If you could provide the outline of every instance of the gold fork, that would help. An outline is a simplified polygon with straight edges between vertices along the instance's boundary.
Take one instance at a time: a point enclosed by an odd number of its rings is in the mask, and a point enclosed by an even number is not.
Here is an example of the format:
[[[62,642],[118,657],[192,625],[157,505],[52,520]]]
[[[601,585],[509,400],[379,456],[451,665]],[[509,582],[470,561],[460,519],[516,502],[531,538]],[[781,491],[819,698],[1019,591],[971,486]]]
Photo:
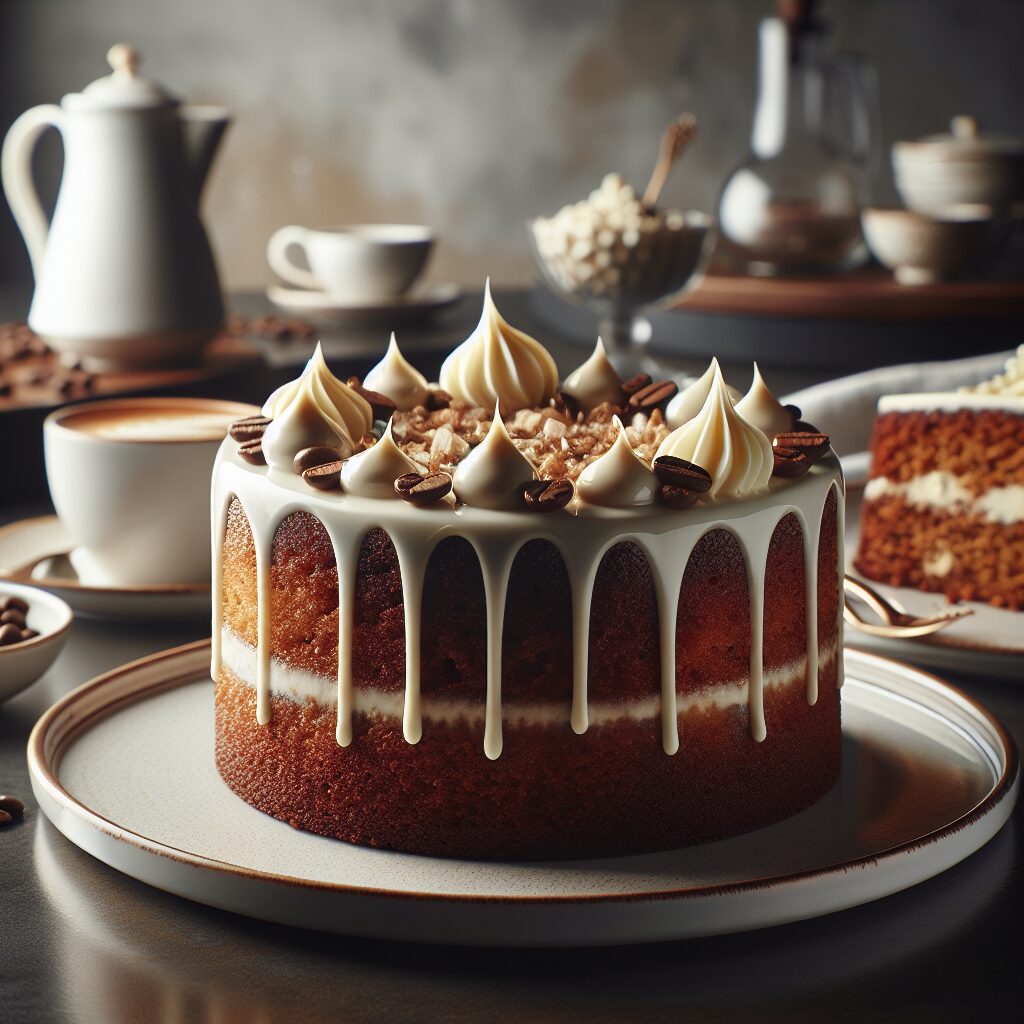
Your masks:
[[[955,621],[973,613],[972,609],[954,609],[931,616],[918,617],[908,614],[901,608],[882,597],[878,592],[861,581],[848,575],[844,579],[845,602],[844,607],[844,616],[855,628],[872,635],[895,639],[911,639],[936,633]],[[871,608],[883,622],[877,623],[866,620],[859,615],[851,602],[850,597],[858,599]]]

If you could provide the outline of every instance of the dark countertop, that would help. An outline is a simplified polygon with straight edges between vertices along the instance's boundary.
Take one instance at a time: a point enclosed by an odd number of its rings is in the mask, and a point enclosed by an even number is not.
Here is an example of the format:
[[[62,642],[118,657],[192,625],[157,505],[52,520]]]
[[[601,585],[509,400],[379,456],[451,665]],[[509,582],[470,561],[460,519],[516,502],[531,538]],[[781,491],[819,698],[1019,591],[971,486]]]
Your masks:
[[[209,634],[204,621],[157,628],[77,621],[65,650],[47,676],[0,708],[0,791],[18,795],[29,805],[25,822],[0,830],[0,1022],[203,1021],[533,1021],[563,1019],[676,1021],[693,1017],[710,1020],[1018,1019],[1023,991],[1018,964],[1024,885],[1018,841],[1024,803],[990,844],[958,866],[920,886],[875,903],[816,920],[748,934],[644,947],[573,951],[509,951],[422,947],[324,935],[260,923],[178,899],[125,877],[72,846],[39,814],[31,794],[25,760],[26,737],[39,714],[60,695],[99,672],[140,656]],[[999,716],[1020,744],[1024,743],[1024,669],[1020,681],[955,680]],[[528,298],[498,298],[509,320],[529,330]],[[0,508],[0,524],[47,510],[43,501]],[[826,374],[781,375],[774,383],[782,391]],[[562,368],[580,353],[566,345],[551,345]],[[445,330],[458,336],[465,323],[453,319]],[[733,378],[742,386],[750,372],[746,367]],[[354,360],[342,369],[363,372]],[[278,348],[275,361],[291,363]]]

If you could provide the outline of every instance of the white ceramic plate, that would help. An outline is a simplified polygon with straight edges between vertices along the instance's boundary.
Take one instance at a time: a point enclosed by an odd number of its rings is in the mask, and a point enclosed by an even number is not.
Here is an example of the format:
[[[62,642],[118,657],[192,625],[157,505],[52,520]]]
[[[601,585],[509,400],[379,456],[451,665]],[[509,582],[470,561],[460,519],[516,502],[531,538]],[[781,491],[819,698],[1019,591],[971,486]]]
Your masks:
[[[273,304],[290,313],[334,322],[367,322],[397,318],[403,319],[435,313],[456,303],[462,297],[462,291],[455,283],[426,285],[402,296],[360,301],[347,301],[323,292],[282,286],[272,286],[267,289],[267,296]]]
[[[880,898],[940,873],[984,845],[1006,821],[1018,796],[1018,757],[1010,737],[982,707],[937,679],[873,655],[849,651],[844,696],[844,761],[841,782],[811,809],[769,828],[717,843],[646,856],[552,863],[487,863],[412,856],[358,847],[304,833],[248,807],[221,782],[213,761],[213,689],[208,674],[209,644],[204,641],[138,661],[83,685],[53,706],[37,723],[28,746],[34,795],[45,814],[72,842],[119,871],[186,898],[260,919],[340,933],[425,942],[526,946],[594,945],[647,942],[740,931],[814,917]]]
[[[30,640],[0,647],[0,702],[5,701],[27,687],[45,673],[54,662],[65,645],[73,620],[72,610],[62,599],[37,587],[0,580],[0,600],[9,597],[19,597],[29,603],[26,624],[38,632],[38,636]]]
[[[211,588],[209,583],[114,587],[86,584],[77,577],[68,557],[73,542],[56,516],[43,516],[19,521],[0,528],[0,579],[8,578],[42,588],[62,598],[82,617],[138,621],[191,619],[209,616],[211,608]],[[33,566],[31,572],[25,573],[25,566]]]
[[[926,616],[954,608],[967,608],[973,611],[936,634],[911,640],[895,640],[877,637],[850,627],[850,638],[858,645],[929,668],[1006,679],[1024,679],[1024,613],[996,608],[986,603],[964,602],[954,605],[942,595],[909,588],[893,587],[867,579],[871,587],[888,600],[912,614]],[[841,459],[847,485],[845,549],[848,573],[861,579],[853,564],[858,542],[861,502],[870,464],[867,453],[858,453]]]

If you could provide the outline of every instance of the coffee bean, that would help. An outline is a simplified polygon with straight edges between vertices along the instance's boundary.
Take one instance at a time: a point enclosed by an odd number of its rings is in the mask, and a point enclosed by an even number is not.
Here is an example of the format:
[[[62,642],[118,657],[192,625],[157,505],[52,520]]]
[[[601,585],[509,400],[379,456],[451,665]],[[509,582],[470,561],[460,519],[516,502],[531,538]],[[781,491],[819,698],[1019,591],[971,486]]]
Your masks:
[[[29,609],[29,605],[27,601],[19,597],[13,595],[0,600],[0,610],[4,611],[13,610],[26,614]]]
[[[571,395],[562,391],[557,391],[554,397],[555,407],[575,419],[582,410],[578,401]]]
[[[679,389],[673,380],[662,380],[645,386],[629,395],[627,406],[630,412],[649,412],[671,399]]]
[[[0,397],[7,397],[12,393],[13,387],[11,383],[7,381],[0,381]]]
[[[663,484],[660,489],[660,496],[663,502],[673,509],[684,510],[693,506],[698,500],[697,494],[684,488],[671,484]]]
[[[26,383],[32,386],[41,386],[50,383],[54,377],[53,371],[49,369],[39,369],[31,372],[25,379]]]
[[[19,799],[13,796],[7,795],[0,795],[0,810],[10,815],[13,820],[20,820],[24,814],[24,803]]]
[[[793,479],[801,476],[808,472],[812,464],[811,459],[802,451],[787,447],[775,446],[773,450],[774,456],[774,464],[773,475],[785,479]]]
[[[795,431],[776,434],[773,441],[775,447],[789,448],[804,453],[812,463],[817,461],[825,455],[829,449],[830,439],[828,435],[816,432],[802,431]]]
[[[21,629],[13,624],[10,623],[0,626],[0,646],[6,646],[21,642]]]
[[[340,474],[343,464],[342,460],[337,460],[313,466],[303,471],[301,475],[305,482],[316,489],[325,491],[339,488]]]
[[[553,512],[563,508],[573,499],[575,492],[572,481],[564,480],[536,480],[523,485],[523,499],[526,506],[530,511],[541,513]]]
[[[653,465],[653,472],[663,484],[685,489],[697,493],[703,493],[709,490],[712,484],[712,478],[709,472],[703,468],[684,459],[669,455],[655,458]]]
[[[786,404],[784,407],[791,416],[794,422],[801,420],[802,414],[800,407],[794,404]]]
[[[0,614],[0,624],[12,623],[20,628],[25,628],[26,624],[25,613],[14,609],[8,609]]]
[[[2,826],[11,823],[14,817],[8,812],[4,810],[0,810],[0,826]]]
[[[293,468],[296,474],[302,475],[306,470],[341,460],[343,454],[337,449],[322,445],[318,445],[303,449],[296,454],[293,460]]]
[[[425,402],[425,408],[429,411],[438,411],[449,407],[453,399],[449,393],[439,388],[429,389]]]
[[[449,474],[442,472],[431,473],[425,476],[413,472],[403,475],[395,480],[395,490],[401,498],[415,505],[422,506],[431,504],[446,496],[452,490],[452,479]]]
[[[358,377],[353,376],[348,379],[348,386],[358,393],[371,405],[374,420],[388,420],[396,410],[395,403],[387,396],[363,387]]]
[[[649,375],[641,373],[634,376],[622,383],[622,389],[627,397],[652,384],[652,379]]]
[[[265,457],[262,449],[261,440],[257,438],[245,442],[240,445],[238,449],[238,455],[245,461],[253,465],[260,466],[266,465]]]
[[[228,431],[232,439],[240,443],[260,438],[271,422],[271,418],[261,415],[255,415],[233,422]]]
[[[23,628],[21,631],[21,637],[22,641],[25,641],[33,639],[39,636],[39,632],[30,628]]]

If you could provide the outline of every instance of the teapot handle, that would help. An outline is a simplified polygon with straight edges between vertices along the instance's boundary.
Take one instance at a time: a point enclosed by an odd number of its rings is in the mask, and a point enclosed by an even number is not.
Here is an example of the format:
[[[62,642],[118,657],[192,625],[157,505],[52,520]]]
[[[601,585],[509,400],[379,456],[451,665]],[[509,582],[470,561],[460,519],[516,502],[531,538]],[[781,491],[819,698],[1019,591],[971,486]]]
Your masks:
[[[32,108],[18,117],[7,133],[0,156],[0,179],[16,222],[23,236],[30,259],[35,279],[39,279],[49,226],[32,176],[32,155],[37,141],[45,130],[51,127],[61,131],[63,116],[61,108],[53,103]]]

